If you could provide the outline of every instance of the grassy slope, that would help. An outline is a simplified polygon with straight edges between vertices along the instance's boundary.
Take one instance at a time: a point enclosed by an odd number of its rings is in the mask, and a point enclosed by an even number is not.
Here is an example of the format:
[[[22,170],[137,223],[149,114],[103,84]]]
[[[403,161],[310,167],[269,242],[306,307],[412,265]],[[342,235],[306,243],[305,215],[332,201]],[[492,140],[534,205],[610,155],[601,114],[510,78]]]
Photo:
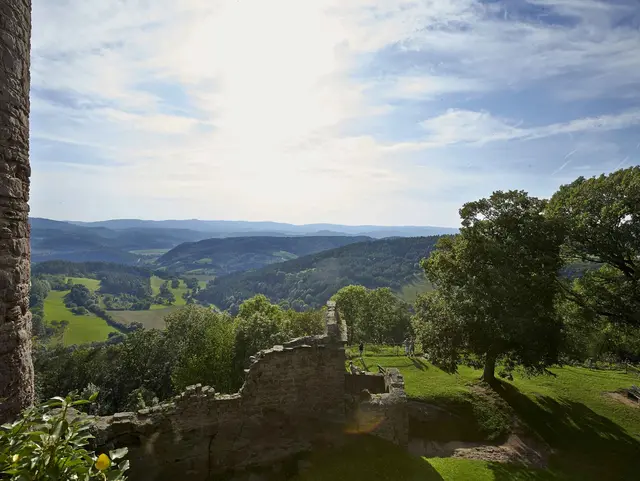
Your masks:
[[[73,314],[70,310],[65,307],[63,298],[70,291],[51,291],[47,297],[44,305],[45,319],[49,322],[53,320],[65,320],[70,321],[64,332],[63,339],[64,346],[76,344],[82,344],[106,340],[110,332],[118,332],[102,319],[92,314],[79,316]]]
[[[488,480],[520,480],[623,481],[635,479],[640,468],[640,408],[624,405],[603,394],[639,382],[637,375],[570,367],[551,370],[558,377],[546,376],[530,378],[516,376],[514,382],[500,382],[496,390],[507,411],[515,413],[525,424],[529,431],[543,439],[555,452],[551,457],[548,470],[542,471],[480,461],[473,461],[450,458],[412,459],[400,451],[393,453],[388,447],[372,456],[365,457],[356,452],[342,468],[326,465],[314,466],[315,474],[304,479],[330,479],[335,476],[355,479]],[[398,367],[405,377],[408,396],[443,406],[463,416],[463,424],[491,427],[495,419],[486,416],[486,410],[468,404],[474,400],[470,387],[480,376],[480,371],[462,367],[457,375],[450,375],[423,361],[375,354],[365,357],[365,362],[373,372],[378,364],[387,367]],[[456,435],[469,433],[454,421],[448,426]],[[442,426],[435,426],[435,438],[442,437]],[[340,464],[340,455],[333,452],[325,456],[336,456]],[[338,472],[362,474],[338,476]],[[494,412],[502,408],[494,406]]]
[[[416,280],[410,283],[403,286],[399,293],[400,297],[405,301],[411,304],[414,304],[418,296],[427,292],[433,289],[433,288],[430,282],[422,276],[417,275]]]

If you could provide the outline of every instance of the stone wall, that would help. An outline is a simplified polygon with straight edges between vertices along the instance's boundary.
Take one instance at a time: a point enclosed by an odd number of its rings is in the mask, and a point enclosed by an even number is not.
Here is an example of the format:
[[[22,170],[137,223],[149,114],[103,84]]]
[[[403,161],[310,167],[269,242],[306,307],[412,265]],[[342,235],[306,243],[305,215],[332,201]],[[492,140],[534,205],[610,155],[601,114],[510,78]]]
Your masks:
[[[384,374],[370,375],[366,376],[362,374],[346,374],[346,385],[353,387],[371,383],[371,379],[378,378],[375,388],[380,388],[380,379],[384,387],[382,391],[377,393],[366,388],[358,393],[347,394],[347,404],[349,413],[348,420],[348,432],[371,434],[404,447],[408,447],[409,437],[409,422],[407,412],[407,400],[404,385],[404,380],[397,368],[388,369]]]
[[[346,435],[362,425],[362,413],[375,413],[380,424],[371,433],[402,444],[403,419],[398,413],[403,409],[393,405],[404,406],[403,387],[387,379],[388,392],[377,397],[361,400],[345,392],[345,346],[346,332],[336,313],[333,304],[328,304],[325,334],[298,339],[259,353],[251,359],[244,385],[237,394],[217,395],[213,387],[193,385],[170,402],[134,413],[123,413],[96,419],[98,449],[105,450],[128,445],[132,480],[158,481],[182,479],[224,479],[228,475],[243,469],[272,465],[315,448],[339,444]],[[399,427],[393,429],[390,424],[399,423]]]
[[[2,0],[0,4],[0,400],[0,423],[10,420],[24,408],[32,404],[34,399],[33,372],[31,357],[31,316],[29,306],[30,251],[28,213],[30,165],[29,160],[29,117],[31,6],[31,0]]]

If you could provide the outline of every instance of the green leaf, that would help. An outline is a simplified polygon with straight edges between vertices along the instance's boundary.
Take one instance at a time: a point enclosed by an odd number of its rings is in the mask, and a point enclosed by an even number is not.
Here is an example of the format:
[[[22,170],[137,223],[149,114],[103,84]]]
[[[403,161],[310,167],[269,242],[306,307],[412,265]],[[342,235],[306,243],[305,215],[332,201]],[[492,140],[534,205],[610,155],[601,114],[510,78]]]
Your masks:
[[[127,447],[123,447],[109,452],[109,457],[113,460],[119,459],[124,457],[128,453],[128,449]]]

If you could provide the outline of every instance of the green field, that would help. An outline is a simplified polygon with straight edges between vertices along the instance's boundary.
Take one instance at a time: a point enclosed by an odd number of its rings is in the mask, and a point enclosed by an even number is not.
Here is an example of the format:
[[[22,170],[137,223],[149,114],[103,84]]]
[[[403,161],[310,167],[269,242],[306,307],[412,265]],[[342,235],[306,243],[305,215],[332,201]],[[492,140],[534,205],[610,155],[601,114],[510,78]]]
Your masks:
[[[62,321],[66,319],[69,323],[65,329],[63,337],[63,344],[67,346],[75,344],[82,344],[107,340],[109,332],[117,332],[117,330],[110,326],[102,319],[92,314],[86,315],[75,315],[70,310],[65,307],[63,298],[70,291],[51,291],[45,300],[44,307],[45,318],[48,323],[54,320]]]
[[[166,325],[165,324],[164,319],[168,314],[180,308],[177,306],[163,307],[161,306],[152,306],[152,310],[132,311],[109,311],[109,314],[115,319],[121,322],[128,324],[135,322],[141,322],[146,329],[150,329],[154,328],[159,329],[164,329]]]
[[[137,250],[129,251],[133,254],[144,255],[155,255],[160,256],[166,253],[172,249],[147,249],[145,250]]]
[[[94,292],[98,290],[100,286],[100,280],[87,278],[77,277],[69,277],[73,284],[80,284],[85,286]]]
[[[405,301],[411,304],[415,303],[418,296],[433,289],[433,288],[430,282],[422,277],[419,277],[414,281],[410,283],[403,286],[400,291],[399,296]]]
[[[442,407],[455,415],[448,421],[420,427],[423,436],[433,440],[446,441],[463,438],[479,440],[499,434],[497,441],[505,439],[504,428],[511,429],[512,418],[517,417],[528,436],[544,443],[551,449],[547,470],[541,470],[488,461],[481,461],[452,458],[412,458],[403,451],[390,448],[366,437],[358,439],[351,451],[318,453],[318,464],[304,480],[353,479],[465,480],[590,481],[623,481],[636,479],[640,468],[640,407],[627,404],[623,399],[611,397],[610,393],[640,382],[637,374],[572,367],[550,369],[553,374],[529,378],[515,374],[513,382],[499,381],[493,391],[485,385],[478,395],[480,371],[465,367],[457,374],[448,374],[421,359],[382,355],[393,351],[388,350],[368,356],[365,352],[364,364],[372,371],[377,371],[377,365],[399,368],[404,376],[408,397]],[[336,458],[330,464],[328,457]]]
[[[188,289],[185,284],[184,281],[180,280],[180,286],[176,289],[171,288],[171,282],[169,282],[169,289],[174,293],[175,299],[174,306],[182,306],[186,305],[186,300],[182,297],[184,293],[188,292]],[[151,286],[153,295],[156,296],[160,291],[160,286],[166,281],[156,276],[151,276]],[[168,306],[160,305],[152,305],[151,308],[152,310],[157,309],[166,309]]]

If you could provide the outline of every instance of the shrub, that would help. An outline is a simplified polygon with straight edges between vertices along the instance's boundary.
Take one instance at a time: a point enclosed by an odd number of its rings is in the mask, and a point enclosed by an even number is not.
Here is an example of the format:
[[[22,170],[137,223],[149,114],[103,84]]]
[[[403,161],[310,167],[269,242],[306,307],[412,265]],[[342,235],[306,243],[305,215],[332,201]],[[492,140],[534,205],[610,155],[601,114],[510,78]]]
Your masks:
[[[126,448],[96,455],[85,448],[92,437],[89,431],[91,423],[85,415],[72,416],[73,407],[91,403],[98,397],[96,392],[87,400],[74,400],[70,397],[64,398],[56,397],[41,405],[25,410],[18,421],[3,425],[0,430],[0,478],[16,481],[21,480],[37,481],[52,480],[84,480],[121,481],[126,479],[124,473],[129,467],[129,460],[121,460],[128,453]],[[116,465],[118,458],[122,461]]]

